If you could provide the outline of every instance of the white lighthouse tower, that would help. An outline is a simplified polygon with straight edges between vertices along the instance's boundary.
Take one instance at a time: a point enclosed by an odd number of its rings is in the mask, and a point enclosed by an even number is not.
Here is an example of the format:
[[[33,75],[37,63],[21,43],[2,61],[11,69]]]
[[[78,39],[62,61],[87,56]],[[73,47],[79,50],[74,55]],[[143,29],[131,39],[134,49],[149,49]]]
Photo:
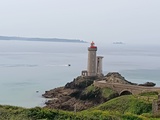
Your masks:
[[[88,70],[88,76],[96,76],[97,75],[97,71],[96,66],[97,66],[96,61],[97,57],[96,56],[97,46],[95,46],[94,42],[92,42],[90,47],[88,47],[88,67],[87,72]]]
[[[82,73],[82,75],[83,77],[88,76],[92,76],[90,77],[95,76],[102,76],[103,75],[102,66],[102,61],[103,57],[102,56],[98,56],[96,55],[97,47],[97,45],[96,47],[93,41],[90,46],[89,48],[88,46],[88,65],[87,70],[83,70]]]

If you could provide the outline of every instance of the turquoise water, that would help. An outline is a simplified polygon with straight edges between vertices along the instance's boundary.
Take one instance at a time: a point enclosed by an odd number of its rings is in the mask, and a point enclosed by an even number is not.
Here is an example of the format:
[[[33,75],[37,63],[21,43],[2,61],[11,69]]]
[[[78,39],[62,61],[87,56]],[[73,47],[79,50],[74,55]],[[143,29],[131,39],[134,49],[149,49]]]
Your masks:
[[[0,104],[14,105],[19,106],[26,107],[43,106],[46,100],[40,96],[47,90],[49,90],[59,86],[63,86],[67,82],[71,81],[76,77],[80,75],[82,70],[86,69],[87,63],[87,47],[90,45],[87,43],[83,44],[75,43],[63,43],[45,42],[5,41],[0,41],[0,97]],[[159,46],[145,46],[121,45],[115,45],[109,44],[103,45],[99,44],[98,47],[98,54],[104,56],[103,66],[104,74],[113,71],[117,71],[121,73],[127,79],[133,82],[139,83],[143,83],[148,81],[155,82],[160,87],[160,74],[160,65],[159,63],[160,59]],[[71,64],[70,68],[67,64]],[[35,91],[39,91],[38,93]]]

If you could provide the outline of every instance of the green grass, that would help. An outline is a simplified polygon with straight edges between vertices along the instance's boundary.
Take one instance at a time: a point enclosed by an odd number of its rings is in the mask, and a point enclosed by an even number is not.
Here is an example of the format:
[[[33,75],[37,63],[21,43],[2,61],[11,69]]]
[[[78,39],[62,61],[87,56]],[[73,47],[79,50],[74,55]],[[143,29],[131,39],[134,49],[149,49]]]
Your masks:
[[[37,107],[29,109],[19,107],[0,105],[0,120],[160,120],[159,116],[155,116],[155,119],[151,112],[151,106],[152,106],[150,101],[143,100],[141,97],[147,97],[145,96],[139,96],[125,95],[127,96],[122,96],[112,99],[105,103],[93,108],[79,112],[76,113],[72,112],[50,109]],[[105,95],[103,96],[109,96],[105,93],[111,94],[113,92],[108,89],[105,89],[101,92]],[[88,91],[90,91],[94,90],[93,86],[88,87]]]
[[[126,96],[121,96],[113,99],[103,104],[101,104],[101,105],[94,108],[88,109],[91,110],[96,110],[94,109],[99,110],[117,112],[124,114],[125,113],[129,113],[127,112],[131,113],[141,115],[139,114],[146,113],[150,113],[152,109],[152,104],[149,102],[144,101],[140,99],[138,99],[135,97],[131,95],[124,95]]]
[[[107,98],[116,93],[116,92],[109,88],[102,88],[101,91],[103,97],[106,98]]]
[[[4,106],[0,105],[0,120],[31,120],[27,115],[27,109],[19,107],[9,106]]]
[[[160,93],[156,92],[146,92],[142,93],[138,95],[135,96],[136,98],[143,101],[152,103],[153,100],[158,99],[158,94]]]
[[[116,95],[114,94],[118,93],[113,90],[109,88],[101,88],[95,87],[93,84],[89,86],[83,91],[83,94],[90,96],[93,95],[97,95],[101,97],[102,98],[107,99],[111,99]]]
[[[97,86],[96,88],[93,84],[89,86],[84,90],[85,95],[86,94],[87,94],[95,91],[99,89]]]
[[[144,92],[138,95],[143,96],[147,96],[156,95],[160,94],[156,91],[153,91],[149,92]]]

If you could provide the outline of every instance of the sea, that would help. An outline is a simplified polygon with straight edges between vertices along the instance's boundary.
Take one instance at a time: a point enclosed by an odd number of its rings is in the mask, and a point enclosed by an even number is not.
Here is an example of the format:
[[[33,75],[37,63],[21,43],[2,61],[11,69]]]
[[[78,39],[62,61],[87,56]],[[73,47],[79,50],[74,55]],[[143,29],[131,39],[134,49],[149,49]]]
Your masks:
[[[90,43],[67,43],[49,42],[27,41],[5,40],[1,40],[0,43],[0,105],[11,105],[23,107],[28,108],[39,106],[41,107],[44,106],[47,99],[43,98],[42,95],[46,91],[57,87],[64,86],[68,82],[72,81],[76,77],[81,75],[81,71],[87,69],[87,61],[88,53],[87,49]],[[110,72],[118,72],[124,77],[128,80],[135,83],[139,83],[152,82],[156,83],[156,86],[160,86],[160,47],[157,45],[152,45],[114,44],[110,43],[102,44],[97,44],[98,48],[97,55],[104,56],[103,61],[103,71],[104,75]],[[70,64],[72,66],[67,66]]]

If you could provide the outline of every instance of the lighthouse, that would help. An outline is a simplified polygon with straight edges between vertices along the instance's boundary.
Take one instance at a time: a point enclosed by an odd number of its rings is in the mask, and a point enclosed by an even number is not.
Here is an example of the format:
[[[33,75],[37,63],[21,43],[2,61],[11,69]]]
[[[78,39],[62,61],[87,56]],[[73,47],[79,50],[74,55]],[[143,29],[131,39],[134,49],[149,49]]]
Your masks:
[[[82,73],[82,75],[83,77],[88,76],[92,76],[90,77],[95,76],[102,76],[103,75],[102,66],[102,62],[103,56],[97,56],[97,52],[96,54],[97,50],[97,46],[95,46],[95,44],[92,40],[90,47],[88,47],[88,59],[87,70],[83,70]]]
[[[96,66],[96,58],[97,60],[96,56],[97,46],[95,46],[95,42],[94,44],[93,40],[91,44],[89,48],[88,46],[88,66],[87,70],[88,72],[88,76],[96,76],[97,75]]]

